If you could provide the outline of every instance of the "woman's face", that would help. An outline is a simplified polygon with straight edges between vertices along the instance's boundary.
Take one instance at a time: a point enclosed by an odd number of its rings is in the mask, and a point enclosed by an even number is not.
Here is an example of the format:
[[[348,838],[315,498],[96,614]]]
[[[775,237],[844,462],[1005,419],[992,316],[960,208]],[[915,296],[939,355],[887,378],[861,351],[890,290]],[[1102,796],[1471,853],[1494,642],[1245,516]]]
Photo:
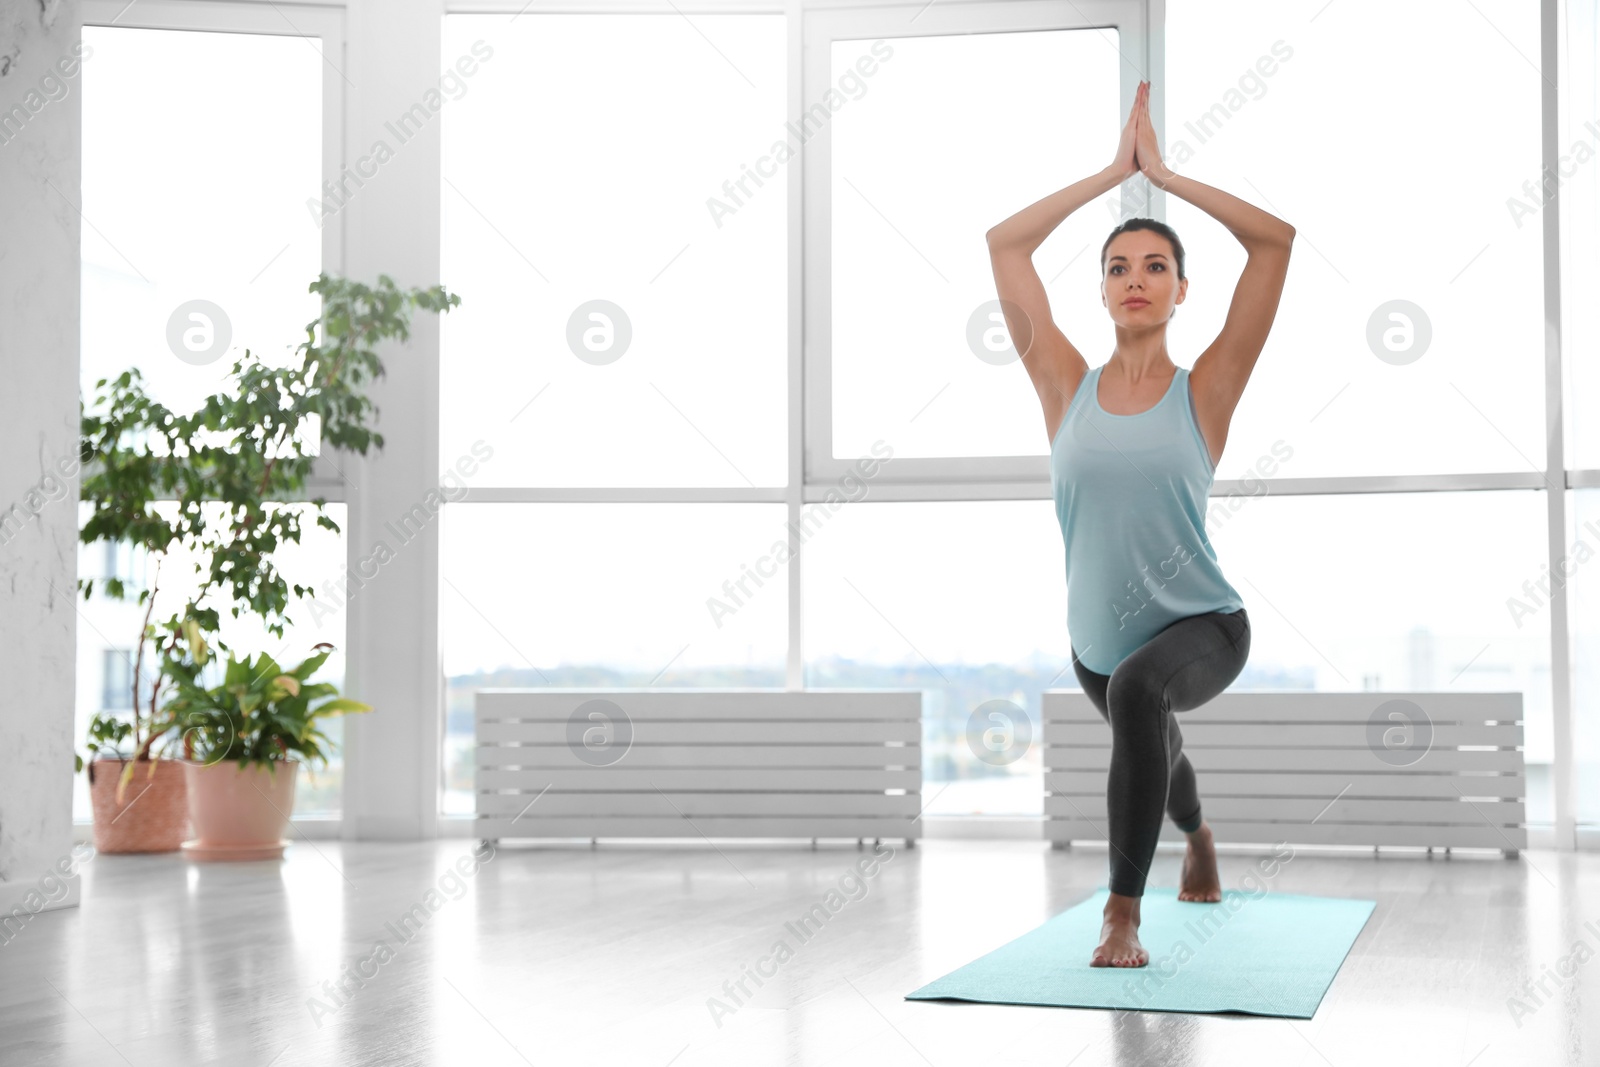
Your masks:
[[[1102,299],[1116,324],[1130,328],[1148,327],[1168,321],[1176,305],[1183,302],[1188,280],[1179,281],[1170,242],[1160,234],[1149,230],[1130,230],[1118,235],[1107,249],[1105,271],[1102,282]]]

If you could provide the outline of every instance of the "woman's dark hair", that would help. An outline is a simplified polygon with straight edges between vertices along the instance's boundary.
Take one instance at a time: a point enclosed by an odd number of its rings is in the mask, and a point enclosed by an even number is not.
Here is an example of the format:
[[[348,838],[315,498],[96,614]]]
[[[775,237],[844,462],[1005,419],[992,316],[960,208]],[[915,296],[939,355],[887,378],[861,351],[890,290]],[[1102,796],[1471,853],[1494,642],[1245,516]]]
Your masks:
[[[1102,277],[1106,271],[1106,260],[1110,244],[1120,234],[1135,230],[1147,230],[1155,232],[1167,239],[1172,247],[1179,281],[1185,280],[1185,252],[1182,244],[1175,231],[1165,223],[1150,218],[1136,217],[1124,220],[1111,232],[1102,248],[1101,261]]]

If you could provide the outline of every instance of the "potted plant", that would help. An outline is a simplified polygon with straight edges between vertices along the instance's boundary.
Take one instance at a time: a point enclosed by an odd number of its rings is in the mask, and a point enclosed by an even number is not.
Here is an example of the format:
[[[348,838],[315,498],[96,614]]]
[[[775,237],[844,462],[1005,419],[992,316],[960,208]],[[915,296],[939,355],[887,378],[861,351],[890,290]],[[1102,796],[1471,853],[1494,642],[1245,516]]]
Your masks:
[[[125,731],[101,714],[90,727],[91,755],[106,741],[131,745],[120,761],[111,805],[95,805],[97,843],[103,819],[136,837],[145,818],[188,805],[165,794],[185,788],[185,774],[158,766],[175,742],[192,755],[192,740],[160,705],[161,685],[202,664],[207,642],[224,651],[219,608],[260,616],[270,633],[282,639],[290,600],[315,593],[311,584],[288,583],[273,563],[273,551],[286,541],[300,542],[303,515],[279,502],[301,499],[321,446],[364,454],[384,441],[367,421],[377,410],[364,392],[365,385],[385,372],[373,346],[389,338],[407,339],[413,308],[442,312],[460,303],[441,286],[401,291],[387,275],[374,287],[323,273],[308,289],[322,297],[321,315],[307,324],[299,360],[282,367],[260,363],[248,351],[234,363],[222,388],[189,414],[176,413],[145,394],[137,367],[97,382],[93,402],[81,406],[81,496],[93,510],[80,532],[81,543],[118,542],[134,546],[156,562],[150,587],[133,590],[117,575],[99,581],[105,597],[136,601],[146,607],[133,661],[132,703]],[[199,588],[159,626],[152,621],[163,559],[179,546],[195,554]],[[321,497],[308,501],[317,526],[340,532]],[[144,766],[147,788],[128,793],[137,767]],[[151,507],[161,500],[177,504],[171,519]],[[146,679],[146,645],[153,645],[154,677]],[[85,599],[93,595],[95,577],[78,580]],[[94,759],[87,765],[93,791],[101,788]],[[182,842],[165,835],[170,850]]]
[[[186,835],[188,815],[185,784],[181,769],[174,760],[145,759],[146,774],[128,789],[136,763],[132,754],[144,746],[136,731],[137,724],[117,716],[96,713],[89,726],[88,761],[75,755],[77,770],[87,769],[93,815],[93,835],[97,853],[163,852],[178,849]]]
[[[222,679],[210,687],[202,680],[208,654],[202,644],[191,662],[174,661],[169,667],[175,686],[164,710],[192,747],[194,758],[183,761],[189,815],[196,837],[181,846],[193,860],[279,858],[288,842],[284,837],[293,807],[295,775],[300,763],[325,763],[330,741],[317,724],[321,718],[371,710],[369,705],[338,697],[335,685],[308,681],[334,647],[323,641],[298,665],[285,671],[267,654],[239,661],[230,652]]]

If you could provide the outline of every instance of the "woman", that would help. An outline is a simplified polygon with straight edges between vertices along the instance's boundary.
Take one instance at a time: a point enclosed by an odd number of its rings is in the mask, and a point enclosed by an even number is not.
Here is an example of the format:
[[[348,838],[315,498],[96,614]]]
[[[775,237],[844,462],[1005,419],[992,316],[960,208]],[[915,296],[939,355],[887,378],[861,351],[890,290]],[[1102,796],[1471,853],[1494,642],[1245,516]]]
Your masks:
[[[1251,630],[1241,597],[1223,576],[1205,531],[1204,510],[1232,416],[1268,335],[1282,292],[1295,230],[1291,225],[1231,195],[1175,173],[1165,165],[1148,114],[1148,82],[1141,83],[1112,165],[1025,208],[987,232],[998,292],[1008,328],[1041,401],[1051,450],[1052,485],[1066,550],[1069,630],[1075,674],[1113,731],[1107,796],[1110,878],[1100,942],[1090,959],[1093,966],[1145,966],[1149,956],[1138,941],[1139,905],[1165,813],[1188,835],[1179,900],[1220,901],[1221,893],[1211,830],[1202,818],[1194,771],[1184,755],[1175,713],[1202,706],[1236,678],[1248,656]],[[1031,254],[1067,215],[1137,173],[1216,218],[1245,246],[1248,256],[1222,331],[1188,371],[1173,364],[1166,346],[1167,323],[1187,291],[1183,247],[1169,227],[1152,219],[1129,219],[1115,229],[1101,251],[1101,298],[1115,325],[1116,346],[1107,363],[1093,370],[1053,321]]]

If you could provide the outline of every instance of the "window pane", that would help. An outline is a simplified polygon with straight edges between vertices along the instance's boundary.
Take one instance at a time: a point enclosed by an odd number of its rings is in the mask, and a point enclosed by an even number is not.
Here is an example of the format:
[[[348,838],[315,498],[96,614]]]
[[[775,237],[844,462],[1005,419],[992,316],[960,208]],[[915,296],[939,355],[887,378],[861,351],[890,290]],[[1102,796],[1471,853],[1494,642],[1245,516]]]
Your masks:
[[[307,288],[321,270],[323,230],[309,206],[321,201],[323,64],[317,38],[87,26],[82,31],[93,60],[84,63],[82,207],[82,389],[90,402],[97,382],[137,366],[148,394],[177,411],[189,412],[219,389],[232,363],[246,356],[274,365],[288,364],[319,304]],[[95,709],[126,710],[143,611],[132,602],[109,601],[98,593],[80,607],[77,746]],[[314,611],[302,600],[289,613],[300,624],[276,639],[250,618],[224,617],[223,637],[241,655],[269,654],[296,664],[318,640],[339,646],[316,677],[343,687],[345,639],[342,611]],[[343,572],[344,539],[307,519],[302,544],[282,546],[276,560],[288,580],[321,587]],[[120,574],[136,588],[155,577],[154,562],[126,546],[80,546],[80,574]],[[341,759],[335,753],[327,770],[298,776],[296,815],[338,814]],[[175,551],[162,566],[156,620],[180,606],[192,567]],[[91,817],[82,775],[75,786],[74,818]],[[152,654],[146,651],[142,686],[153,682]],[[345,506],[335,503],[327,511],[342,527]],[[343,732],[336,720],[325,731],[337,739]]]
[[[783,15],[561,15],[527,14],[510,24],[502,15],[452,15],[445,18],[445,64],[467,58],[476,69],[443,113],[442,280],[464,299],[442,322],[441,449],[447,463],[495,426],[495,482],[507,486],[773,486],[785,484],[787,323],[787,167],[738,192],[746,168],[772,170],[767,154],[785,136]]]
[[[1029,204],[1109,164],[1120,132],[1117,33],[1114,27],[1092,30],[1017,32],[833,43],[832,69],[835,86],[873,59],[883,67],[831,119],[831,241],[833,454],[852,458],[869,452],[877,438],[892,441],[897,457],[1044,455],[1048,441],[1039,402],[1022,363],[991,349],[987,339],[1006,338],[984,235],[988,229]],[[1107,351],[1113,340],[1093,271],[1110,220],[1108,196],[1086,206],[1063,223],[1034,257],[1057,319],[1086,354]],[[1054,285],[1064,270],[1073,284]]]
[[[447,686],[443,813],[469,814],[474,808],[473,723],[475,691],[487,687],[784,687],[788,604],[785,508],[775,504],[451,504],[445,507],[441,554],[441,629]]]
[[[1227,454],[1253,456],[1282,436],[1293,444],[1296,458],[1281,473],[1291,477],[1535,471],[1544,465],[1543,280],[1540,215],[1525,191],[1540,179],[1539,5],[1498,0],[1442,15],[1437,5],[1342,0],[1308,23],[1304,9],[1261,0],[1230,0],[1226,19],[1211,5],[1169,5],[1166,154],[1177,171],[1252,202],[1296,225],[1298,236],[1278,318],[1233,422]],[[1220,331],[1246,257],[1226,228],[1187,201],[1168,196],[1169,220],[1186,246],[1189,289],[1168,333],[1174,361],[1188,367]],[[1381,77],[1350,77],[1353,64]]]
[[[1207,527],[1225,572],[1244,597],[1254,627],[1249,661],[1233,689],[1516,691],[1523,692],[1532,821],[1550,821],[1548,771],[1552,755],[1547,614],[1523,587],[1543,574],[1543,500],[1537,492],[1404,494],[1342,497],[1213,498]],[[924,690],[925,773],[931,813],[1039,812],[1038,694],[1046,688],[1076,689],[1065,628],[1065,581],[1059,530],[1048,502],[881,503],[845,509],[807,548],[804,597],[807,686],[913,687]],[[979,758],[984,726],[972,727],[973,711],[993,700],[1010,700],[1027,714],[1035,739],[1025,759],[996,767]],[[1524,601],[1527,612],[1513,618],[1509,602]],[[1441,536],[1441,531],[1472,531],[1470,536]]]
[[[94,54],[83,65],[82,377],[85,398],[92,398],[95,380],[138,366],[149,394],[178,411],[191,412],[245,352],[270,365],[287,364],[319,306],[307,289],[320,270],[322,231],[308,206],[321,198],[322,62],[317,38],[84,26],[83,39]]]
[[[1600,578],[1595,577],[1596,563],[1592,562],[1600,546],[1600,489],[1570,490],[1568,497],[1572,526],[1564,543],[1571,560],[1567,565],[1569,584],[1573,683],[1574,769],[1578,794],[1576,816],[1579,823],[1600,824],[1600,659],[1595,654],[1600,645]]]
[[[805,546],[803,579],[805,683],[808,688],[906,688],[922,690],[925,814],[1041,814],[1042,794],[1039,694],[1046,688],[1075,688],[1066,629],[1064,558],[1060,533],[1049,501],[868,503],[842,508]]]
[[[1226,575],[1243,597],[1253,626],[1248,671],[1234,687],[1331,691],[1519,691],[1523,696],[1530,821],[1549,823],[1553,817],[1548,781],[1553,750],[1547,597],[1536,586],[1547,575],[1545,497],[1537,491],[1277,497],[1241,495],[1212,498],[1207,529]]]
[[[77,701],[74,746],[81,756],[90,718],[99,710],[126,714],[132,707],[131,681],[147,605],[137,604],[138,592],[160,582],[150,622],[160,624],[196,594],[195,553],[173,550],[158,565],[155,558],[122,545],[114,554],[101,543],[78,546],[79,576],[95,578],[95,590],[89,601],[79,600]],[[222,621],[221,637],[239,658],[268,654],[283,667],[291,668],[312,654],[312,646],[325,640],[336,647],[311,681],[331,683],[342,691],[345,677],[346,627],[345,596],[340,584],[346,576],[344,535],[316,526],[313,506],[299,503],[301,541],[281,543],[272,560],[291,590],[288,619],[282,639],[268,632],[259,619],[244,609],[236,620],[212,591],[205,602],[215,602]],[[320,724],[336,745],[325,768],[298,772],[294,816],[337,816],[342,808],[342,721],[337,718]],[[141,703],[147,709],[157,664],[153,645],[147,645],[140,673]],[[85,775],[77,774],[74,789],[74,819],[85,822],[92,818]],[[112,575],[123,579],[130,599],[118,601],[104,596],[101,582]],[[347,520],[345,504],[326,504],[327,515],[343,529]],[[207,523],[225,523],[221,505],[208,505]],[[297,600],[292,591],[294,584],[313,587],[316,596]],[[155,504],[156,512],[173,518],[176,504],[169,501]],[[224,661],[215,661],[207,684],[219,684]],[[92,505],[79,503],[80,527],[91,516]],[[158,706],[170,692],[170,683],[163,682]],[[182,755],[175,745],[168,755]]]
[[[1563,345],[1568,355],[1564,372],[1568,379],[1569,467],[1589,469],[1600,468],[1600,420],[1584,416],[1600,407],[1600,326],[1592,310],[1593,296],[1600,287],[1600,249],[1593,236],[1600,231],[1600,166],[1594,155],[1600,112],[1600,12],[1595,4],[1576,4],[1564,8],[1568,49],[1561,59],[1563,74],[1562,131],[1558,143],[1565,158],[1560,165],[1560,221],[1562,233]]]

